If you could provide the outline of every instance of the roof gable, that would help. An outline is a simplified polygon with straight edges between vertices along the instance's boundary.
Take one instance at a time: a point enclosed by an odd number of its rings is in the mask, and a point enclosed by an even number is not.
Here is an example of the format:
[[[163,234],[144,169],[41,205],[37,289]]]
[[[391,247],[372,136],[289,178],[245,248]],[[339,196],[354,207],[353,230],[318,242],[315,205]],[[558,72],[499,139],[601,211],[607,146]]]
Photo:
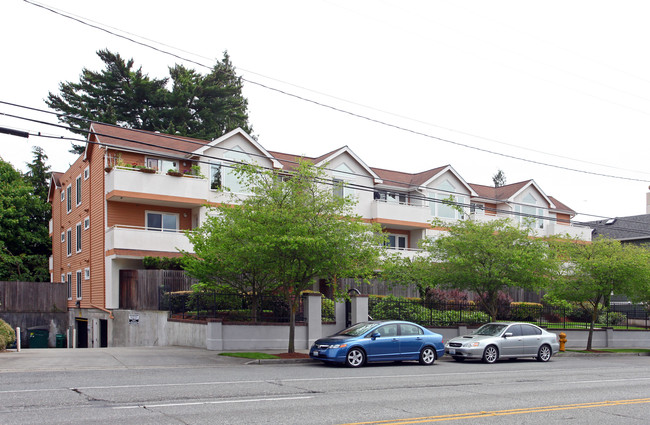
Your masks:
[[[193,151],[192,155],[203,155],[209,149],[215,147],[237,135],[242,137],[259,151],[264,156],[270,161],[272,162],[274,168],[283,168],[283,164],[279,161],[268,151],[263,147],[253,138],[240,128],[237,128],[210,142]]]

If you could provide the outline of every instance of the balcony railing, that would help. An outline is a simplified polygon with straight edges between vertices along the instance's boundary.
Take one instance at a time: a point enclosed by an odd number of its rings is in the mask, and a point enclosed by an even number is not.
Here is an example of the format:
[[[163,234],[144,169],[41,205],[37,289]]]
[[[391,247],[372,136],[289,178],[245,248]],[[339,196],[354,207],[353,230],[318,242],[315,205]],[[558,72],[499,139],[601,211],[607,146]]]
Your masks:
[[[146,228],[129,226],[114,226],[107,229],[105,250],[118,249],[169,252],[178,252],[179,249],[189,252],[193,252],[193,246],[185,234],[181,231],[163,231],[147,230]]]
[[[158,173],[145,173],[132,168],[115,167],[106,175],[105,186],[107,194],[114,193],[116,198],[131,194],[137,198],[141,194],[146,194],[146,198],[141,201],[146,203],[148,198],[158,198],[157,203],[164,199],[178,198],[178,202],[196,205],[206,204],[209,194],[209,187],[208,180],[200,177],[185,175],[179,177]]]

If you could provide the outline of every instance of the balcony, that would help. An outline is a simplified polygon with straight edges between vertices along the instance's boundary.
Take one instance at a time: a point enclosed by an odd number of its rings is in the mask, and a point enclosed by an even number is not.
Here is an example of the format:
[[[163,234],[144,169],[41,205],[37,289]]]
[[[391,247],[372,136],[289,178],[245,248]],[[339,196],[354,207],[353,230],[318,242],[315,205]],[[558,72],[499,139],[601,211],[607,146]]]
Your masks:
[[[125,202],[134,202],[155,205],[170,205],[189,208],[205,204],[209,195],[209,185],[207,179],[191,176],[178,177],[157,173],[149,174],[132,169],[116,168],[106,174],[105,185],[107,200]]]
[[[193,252],[193,246],[183,232],[154,231],[139,227],[121,226],[114,226],[106,230],[105,247],[106,251],[117,249],[135,250],[142,251],[176,252],[180,249],[189,252]]]
[[[562,224],[549,220],[544,220],[544,228],[533,228],[532,235],[539,237],[544,237],[556,235],[561,236],[568,235],[572,238],[578,239],[586,241],[591,241],[591,228],[566,224]],[[494,215],[472,214],[471,213],[470,218],[475,221],[486,222],[511,216],[503,215],[496,216]],[[513,225],[519,222],[512,220]]]
[[[401,227],[408,228],[417,227],[422,228],[429,227],[432,218],[430,208],[426,206],[420,206],[375,200],[372,204],[370,213],[372,218],[380,221],[393,221],[396,223],[391,223],[391,227],[397,228]],[[402,226],[398,225],[399,222],[405,222]]]

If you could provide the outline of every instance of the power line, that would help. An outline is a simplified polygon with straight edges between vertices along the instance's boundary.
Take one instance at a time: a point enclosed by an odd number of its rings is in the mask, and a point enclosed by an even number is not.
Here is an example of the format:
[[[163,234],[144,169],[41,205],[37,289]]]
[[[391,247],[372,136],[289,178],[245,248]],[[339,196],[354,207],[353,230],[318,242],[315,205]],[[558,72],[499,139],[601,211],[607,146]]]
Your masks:
[[[303,101],[357,118],[363,119],[370,122],[426,138],[485,153],[534,164],[584,174],[630,181],[645,182],[650,182],[650,180],[638,179],[594,172],[542,162],[478,147],[433,135],[381,120],[333,106],[257,82],[240,76],[242,81]],[[207,69],[212,69],[212,67],[199,62],[151,45],[87,22],[82,19],[71,16],[54,9],[28,0],[23,0],[28,3],[82,24],[159,52]],[[514,145],[509,145],[520,148],[579,162],[619,169],[608,165],[598,164],[534,150]],[[479,137],[469,133],[457,132],[474,137]],[[494,142],[503,143],[492,139],[483,138]],[[428,125],[434,124],[424,123]]]
[[[194,155],[204,158],[195,162],[207,164],[215,164],[210,159],[227,162],[233,165],[219,164],[226,168],[234,168],[244,162],[203,154],[198,154],[193,151],[164,147],[134,139],[119,137],[94,131],[92,133],[98,136],[104,136],[149,147],[154,147],[179,154],[188,155]],[[414,195],[410,192],[402,192],[398,190],[378,189],[373,186],[367,186],[349,182],[346,186],[361,191],[372,192],[401,193],[409,196],[409,199],[445,204],[465,208],[477,207],[475,203],[467,203],[421,195]],[[535,220],[560,221],[556,218],[547,216],[488,207],[484,209],[497,214],[502,214],[530,218]],[[125,149],[123,146],[68,137],[44,135],[40,132],[29,134],[33,136],[101,145],[114,148]],[[197,140],[190,140],[161,133],[156,135],[167,139],[178,140],[203,147],[208,144]],[[50,123],[20,116],[3,113],[1,114],[16,118],[69,130],[70,128],[63,125]],[[465,193],[441,190],[436,189],[436,191],[459,196],[470,197]],[[152,151],[134,148],[127,148],[133,152],[151,155]],[[629,228],[630,233],[637,233],[643,235],[649,235],[649,233]],[[587,223],[579,222],[572,222],[575,226],[591,227]],[[388,180],[392,183],[410,185],[410,182]],[[320,182],[324,184],[336,185],[334,179]],[[127,130],[150,135],[148,131],[132,129]],[[622,222],[641,223],[627,219],[617,218]],[[508,202],[512,205],[531,206],[527,204],[514,202]],[[346,174],[363,177],[368,177],[361,174],[347,172]],[[341,171],[322,167],[323,170],[341,173]],[[502,199],[481,198],[497,202],[503,202]],[[247,153],[251,156],[267,157],[261,154]],[[298,164],[298,161],[282,160],[291,164]],[[234,151],[231,149],[215,146],[216,148],[228,151]],[[91,133],[91,130],[82,130],[87,133]],[[37,108],[26,108],[39,111]],[[595,215],[584,214],[595,217],[600,217]],[[156,154],[160,155],[160,152],[152,152]],[[601,215],[600,218],[609,218]],[[47,111],[40,112],[53,113]],[[546,210],[550,208],[540,208]],[[9,103],[0,101],[0,103]],[[271,170],[273,168],[265,168]]]

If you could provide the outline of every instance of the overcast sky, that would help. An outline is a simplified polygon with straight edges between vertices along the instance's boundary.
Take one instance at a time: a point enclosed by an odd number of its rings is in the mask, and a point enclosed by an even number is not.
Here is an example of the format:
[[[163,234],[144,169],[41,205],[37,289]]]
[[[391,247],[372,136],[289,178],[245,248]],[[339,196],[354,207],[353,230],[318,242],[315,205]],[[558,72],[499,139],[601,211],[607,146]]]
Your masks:
[[[650,4],[646,1],[381,1],[319,0],[303,1],[109,1],[45,0],[37,3],[211,67],[227,49],[239,75],[245,78],[244,93],[248,99],[250,121],[261,144],[269,150],[317,156],[347,144],[367,165],[414,173],[449,164],[469,183],[492,185],[492,176],[501,168],[509,183],[532,179],[545,191],[577,211],[581,220],[644,214],[650,177],[650,57],[648,53]],[[151,77],[168,77],[167,67],[182,60],[92,28],[21,0],[4,0],[0,6],[3,22],[0,28],[2,63],[0,70],[0,101],[44,109],[48,91],[56,92],[60,81],[78,81],[83,66],[99,72],[104,66],[94,52],[105,47],[135,61]],[[33,137],[25,139],[0,134],[0,157],[24,171],[34,145],[44,147],[53,171],[65,171],[74,160],[69,142]],[[65,130],[5,116],[12,114],[56,123],[52,117],[0,104],[0,126],[69,137]],[[258,85],[254,82],[375,120],[370,120],[339,112]],[[206,72],[194,63],[185,65]]]

